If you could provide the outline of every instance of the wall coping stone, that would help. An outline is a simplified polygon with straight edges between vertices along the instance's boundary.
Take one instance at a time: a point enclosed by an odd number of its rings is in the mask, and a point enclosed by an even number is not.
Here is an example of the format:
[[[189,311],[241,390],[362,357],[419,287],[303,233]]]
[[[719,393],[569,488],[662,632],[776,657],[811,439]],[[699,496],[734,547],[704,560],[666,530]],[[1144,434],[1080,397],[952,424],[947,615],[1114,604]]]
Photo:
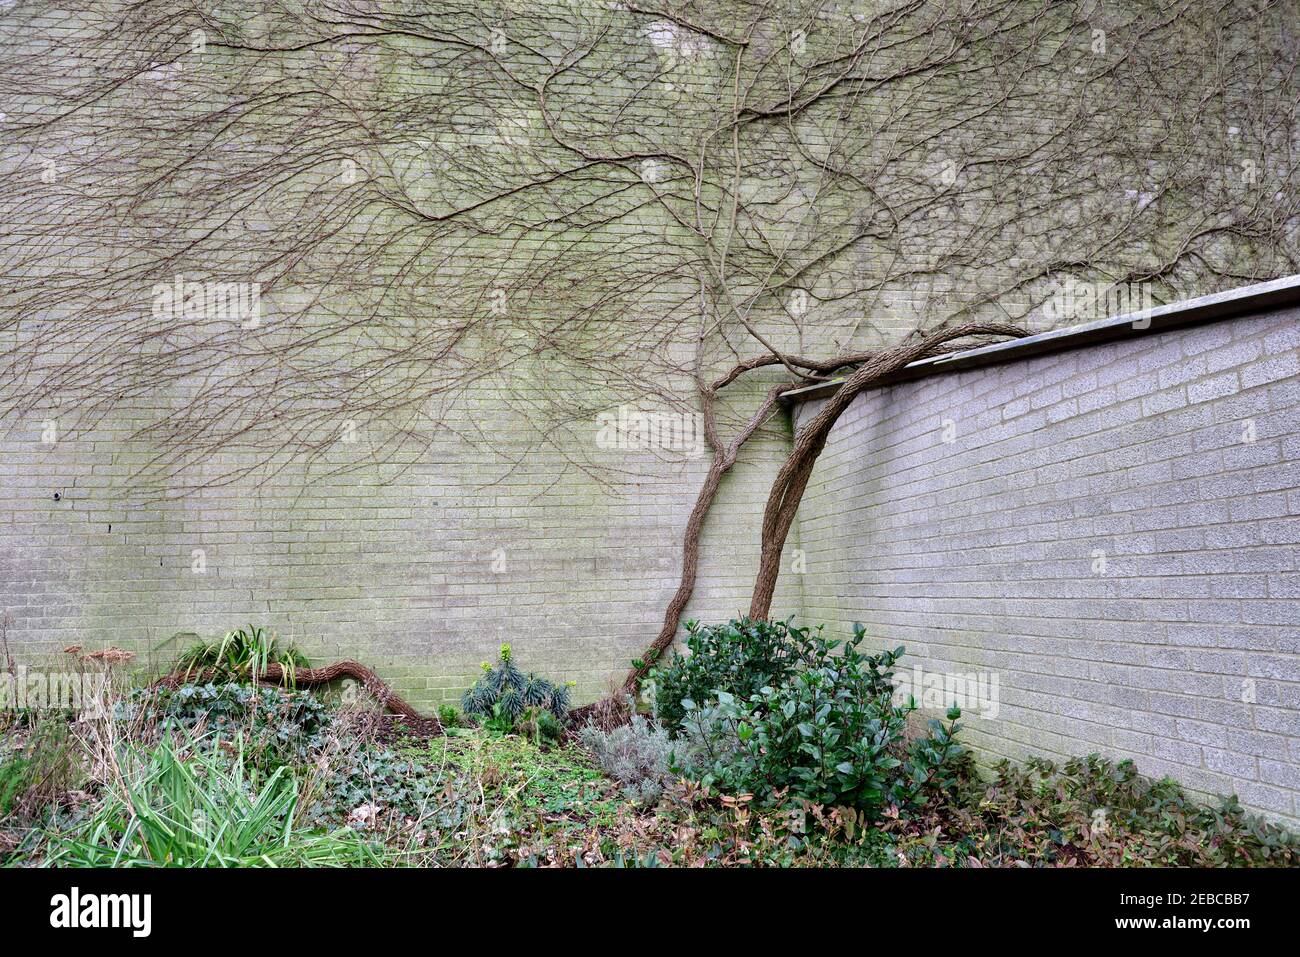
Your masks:
[[[1083,347],[1124,338],[1153,334],[1179,327],[1225,319],[1300,303],[1300,274],[1298,274],[1135,312],[912,362],[898,372],[875,383],[872,388],[978,367],[1016,361],[1041,354]],[[793,405],[824,399],[837,392],[842,382],[837,380],[790,391],[779,397],[782,404]]]

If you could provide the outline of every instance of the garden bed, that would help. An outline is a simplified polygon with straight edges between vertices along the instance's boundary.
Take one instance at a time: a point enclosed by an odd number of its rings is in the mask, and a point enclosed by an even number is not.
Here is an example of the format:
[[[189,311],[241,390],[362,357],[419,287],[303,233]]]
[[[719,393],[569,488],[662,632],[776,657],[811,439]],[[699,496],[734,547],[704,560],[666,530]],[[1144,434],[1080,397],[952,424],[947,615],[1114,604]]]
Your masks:
[[[330,701],[312,691],[260,686],[243,665],[231,665],[226,681],[124,690],[97,715],[36,711],[10,715],[0,750],[0,857],[8,866],[423,866],[427,867],[834,866],[906,867],[1293,866],[1298,862],[1295,835],[1248,815],[1231,797],[1211,806],[1192,799],[1173,780],[1149,781],[1129,762],[1115,764],[1094,755],[1057,764],[1039,760],[979,773],[960,744],[960,712],[917,724],[914,704],[892,699],[892,669],[903,649],[867,656],[856,649],[863,636],[833,641],[785,623],[736,622],[705,629],[690,623],[690,654],[655,668],[655,711],[600,725],[569,723],[567,689],[519,669],[507,647],[456,709],[444,707],[434,723],[384,714],[374,700]]]

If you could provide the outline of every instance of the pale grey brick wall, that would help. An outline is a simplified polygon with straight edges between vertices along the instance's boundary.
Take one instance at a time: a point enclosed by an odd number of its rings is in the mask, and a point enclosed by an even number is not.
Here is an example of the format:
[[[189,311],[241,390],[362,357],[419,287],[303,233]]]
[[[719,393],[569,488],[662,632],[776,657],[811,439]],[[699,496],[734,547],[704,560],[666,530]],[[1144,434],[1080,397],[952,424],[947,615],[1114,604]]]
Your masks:
[[[1300,324],[1293,308],[913,381],[859,396],[835,427],[800,510],[798,546],[805,550],[804,616],[845,631],[861,620],[878,646],[907,645],[907,661],[934,673],[996,672],[1001,683],[997,718],[970,717],[966,738],[985,758],[1077,755],[1094,751],[1134,760],[1145,774],[1169,775],[1200,792],[1237,794],[1246,806],[1296,823],[1300,817]],[[795,407],[796,427],[816,411],[819,401]],[[1093,569],[1104,552],[1104,574]]]

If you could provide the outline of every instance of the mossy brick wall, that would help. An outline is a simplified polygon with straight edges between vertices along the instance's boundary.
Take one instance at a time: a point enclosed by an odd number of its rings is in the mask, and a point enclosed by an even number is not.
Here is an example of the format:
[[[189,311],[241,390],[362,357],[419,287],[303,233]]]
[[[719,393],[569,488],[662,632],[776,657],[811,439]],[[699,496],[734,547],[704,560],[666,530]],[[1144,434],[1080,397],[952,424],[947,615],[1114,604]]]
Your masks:
[[[803,615],[842,630],[861,620],[876,646],[907,646],[906,664],[933,674],[997,674],[1000,700],[996,718],[968,712],[965,738],[984,759],[1102,754],[1131,759],[1149,776],[1167,775],[1202,793],[1237,794],[1245,806],[1296,824],[1300,819],[1300,312],[1291,308],[911,382],[857,397],[834,428],[799,512],[801,547],[806,551]],[[821,403],[799,406],[796,421],[805,422]]]
[[[526,467],[509,471],[500,462],[512,443],[476,449],[450,434],[421,464],[402,470],[374,466],[305,484],[292,472],[261,486],[248,483],[190,494],[170,503],[120,504],[134,459],[130,419],[75,440],[42,446],[39,423],[9,430],[0,444],[0,571],[10,644],[20,662],[45,663],[66,645],[118,646],[161,661],[179,649],[171,636],[184,631],[210,637],[250,621],[295,639],[315,661],[354,657],[373,666],[420,708],[455,698],[502,641],[511,642],[521,663],[559,680],[575,680],[580,700],[600,696],[657,631],[678,579],[686,508],[702,481],[707,458],[611,451],[608,462],[646,477],[610,487],[592,479],[558,454],[528,453]],[[752,443],[724,485],[703,533],[704,567],[688,615],[709,619],[728,617],[744,604],[756,562],[757,534],[753,521],[784,447],[784,435],[775,430]],[[466,410],[467,425],[483,425],[481,410]],[[795,610],[794,592],[786,589],[780,607]],[[584,441],[594,445],[597,429],[593,421]],[[518,435],[518,451],[523,452],[530,436]],[[491,408],[491,390],[480,401]]]

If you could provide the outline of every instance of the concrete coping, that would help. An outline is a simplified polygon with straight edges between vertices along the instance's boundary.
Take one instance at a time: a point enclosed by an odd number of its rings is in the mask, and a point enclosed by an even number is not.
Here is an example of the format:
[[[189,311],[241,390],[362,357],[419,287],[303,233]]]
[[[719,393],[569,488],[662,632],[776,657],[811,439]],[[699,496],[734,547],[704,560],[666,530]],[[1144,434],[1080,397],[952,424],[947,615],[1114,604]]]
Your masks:
[[[1245,314],[1265,311],[1300,302],[1300,274],[1104,319],[912,362],[897,373],[876,383],[872,388],[960,370],[1014,361],[1046,353],[1082,347],[1133,336],[1143,336],[1183,326],[1225,319]],[[783,394],[781,401],[790,405],[826,398],[838,390],[841,383],[833,380]]]

